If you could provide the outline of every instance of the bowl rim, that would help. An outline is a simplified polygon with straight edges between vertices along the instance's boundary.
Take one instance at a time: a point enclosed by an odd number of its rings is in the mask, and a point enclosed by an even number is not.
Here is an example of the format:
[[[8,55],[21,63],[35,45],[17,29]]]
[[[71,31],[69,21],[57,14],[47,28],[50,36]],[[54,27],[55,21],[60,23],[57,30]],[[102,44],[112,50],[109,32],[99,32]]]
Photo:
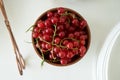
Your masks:
[[[77,59],[76,60],[64,65],[60,64],[53,63],[45,60],[45,62],[46,62],[51,65],[58,66],[66,66],[74,64],[81,60],[86,54],[87,53],[90,46],[91,40],[91,35],[90,28],[88,24],[89,23],[87,23],[86,30],[87,30],[88,40],[87,39],[88,43],[87,41],[86,51],[83,57],[81,57]],[[40,18],[42,18],[45,14],[46,16],[47,12],[52,11],[58,10],[56,9],[61,7],[55,7],[57,8],[52,8],[47,10],[40,15],[36,20],[34,24],[34,26],[37,22],[38,20],[39,22]],[[80,15],[82,14],[80,14],[76,11],[72,9],[64,7],[61,8],[67,9],[66,10],[71,12],[74,13],[81,18],[83,19],[81,20],[85,20],[87,22],[83,17]],[[32,44],[37,55],[42,59],[42,57],[34,44],[34,40],[32,36],[31,35],[32,40]],[[33,31],[35,27],[33,26],[32,33],[33,35]]]

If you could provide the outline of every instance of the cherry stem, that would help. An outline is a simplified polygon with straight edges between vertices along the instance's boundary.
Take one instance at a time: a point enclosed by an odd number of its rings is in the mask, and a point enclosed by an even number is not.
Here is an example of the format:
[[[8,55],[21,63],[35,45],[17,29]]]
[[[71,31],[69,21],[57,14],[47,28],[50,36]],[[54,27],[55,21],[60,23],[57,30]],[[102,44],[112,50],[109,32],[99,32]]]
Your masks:
[[[55,39],[57,28],[56,30],[56,25],[52,25],[54,26],[54,33],[52,39],[52,45],[54,44],[54,37]],[[53,48],[55,47],[52,46],[52,52],[53,53],[51,53],[54,59],[55,59],[53,52]]]
[[[26,32],[30,31],[35,25],[33,25],[27,29]]]
[[[40,50],[42,58],[41,66],[43,66],[45,59],[44,55],[41,48],[40,49],[40,44],[38,50],[39,49]],[[38,41],[38,39],[34,39],[36,40],[36,44],[39,44]]]

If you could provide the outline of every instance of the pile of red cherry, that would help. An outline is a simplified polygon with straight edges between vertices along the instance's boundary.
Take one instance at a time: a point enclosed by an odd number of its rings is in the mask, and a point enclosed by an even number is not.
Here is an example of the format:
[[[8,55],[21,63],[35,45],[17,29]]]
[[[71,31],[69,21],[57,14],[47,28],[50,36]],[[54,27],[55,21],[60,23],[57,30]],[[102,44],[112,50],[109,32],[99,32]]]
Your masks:
[[[80,16],[74,12],[70,10],[66,9],[68,8],[59,7],[52,10],[47,11],[47,12],[40,17],[39,18],[36,22],[33,29],[32,34],[33,42],[34,46],[41,56],[43,60],[44,60],[51,63],[63,65],[66,65],[75,61],[78,59],[82,58],[85,54],[87,50],[88,44],[88,39],[89,37],[87,28],[88,26],[86,21]]]

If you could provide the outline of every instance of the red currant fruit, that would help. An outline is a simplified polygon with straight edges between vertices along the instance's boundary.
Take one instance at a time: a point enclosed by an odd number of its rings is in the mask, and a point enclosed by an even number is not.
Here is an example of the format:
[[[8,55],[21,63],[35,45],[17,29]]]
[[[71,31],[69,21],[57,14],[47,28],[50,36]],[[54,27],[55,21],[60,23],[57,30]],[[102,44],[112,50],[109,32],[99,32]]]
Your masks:
[[[35,32],[33,32],[32,35],[33,38],[38,38],[39,33]]]
[[[64,58],[66,55],[67,54],[63,51],[59,52],[58,54],[60,58]]]
[[[54,15],[53,14],[52,12],[47,12],[47,17],[50,18]]]
[[[73,52],[69,51],[67,55],[67,58],[72,58],[74,56]]]
[[[65,9],[61,7],[56,10],[58,10],[58,14],[62,14],[65,13]]]
[[[47,41],[51,41],[51,37],[49,35],[45,34],[44,36],[43,34],[43,39]]]
[[[43,21],[39,21],[37,24],[37,25],[40,29],[44,29],[45,27],[45,25]]]
[[[61,31],[63,32],[61,32],[58,34],[60,38],[63,38],[65,36],[65,32]]]
[[[79,47],[79,42],[78,41],[74,41],[73,43],[74,47]]]
[[[51,44],[47,44],[45,45],[46,49],[51,49],[52,47],[52,45]]]
[[[56,43],[54,44],[59,44],[61,39],[58,37],[56,37],[54,41]]]
[[[66,65],[68,63],[67,59],[61,59],[60,62],[62,65]]]
[[[58,18],[57,17],[53,17],[51,20],[51,21],[53,24],[57,24],[58,20]]]
[[[80,55],[81,57],[84,56],[84,55],[86,51],[86,47],[85,46],[81,46],[79,49]]]
[[[70,42],[68,40],[64,40],[62,44],[65,46]]]
[[[46,20],[45,21],[45,26],[47,27],[51,27],[52,24],[50,20],[48,19]]]
[[[75,19],[72,20],[72,24],[76,26],[79,26],[79,20],[75,18]]]
[[[80,23],[80,28],[83,29],[84,29],[87,24],[88,23],[84,20],[83,19]]]
[[[68,49],[72,49],[73,48],[73,44],[74,43],[70,42],[66,45]]]

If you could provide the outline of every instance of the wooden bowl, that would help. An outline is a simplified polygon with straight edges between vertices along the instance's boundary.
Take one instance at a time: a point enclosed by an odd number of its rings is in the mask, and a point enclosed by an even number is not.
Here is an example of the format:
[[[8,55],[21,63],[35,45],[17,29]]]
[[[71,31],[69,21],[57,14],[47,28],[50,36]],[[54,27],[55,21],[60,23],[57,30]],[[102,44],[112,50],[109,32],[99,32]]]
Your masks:
[[[32,32],[32,43],[35,50],[38,56],[42,59],[44,59],[44,61],[52,65],[57,66],[67,66],[75,63],[79,61],[80,61],[80,59],[84,57],[84,56],[87,52],[89,48],[91,39],[91,35],[89,27],[86,21],[79,13],[73,10],[68,8],[59,7],[57,8],[53,8],[48,10],[38,17],[38,18],[35,22]],[[42,21],[46,21],[44,20],[48,19],[48,15],[47,17],[48,12],[51,12],[55,14],[56,13],[57,15],[58,13],[60,17],[63,16],[68,15],[66,16],[71,16],[71,12],[73,14],[74,14],[73,16],[72,14],[72,19],[73,17],[74,16],[75,18],[77,17],[80,22],[83,21],[85,21],[86,23],[86,24],[83,29],[81,27],[80,30],[76,28],[75,30],[79,30],[79,33],[81,33],[80,35],[84,34],[88,37],[85,39],[85,44],[81,42],[80,41],[82,41],[81,37],[80,39],[76,39],[79,40],[79,43],[80,44],[81,44],[86,48],[85,53],[83,50],[84,54],[83,56],[82,51],[80,54],[81,49],[76,48],[78,52],[77,51],[77,55],[73,55],[75,56],[71,58],[70,61],[66,62],[68,63],[63,64],[62,65],[60,60],[63,58],[56,57],[58,58],[58,63],[57,61],[53,61],[49,58],[50,54],[54,54],[54,53],[51,48],[50,52],[47,48],[46,51],[48,52],[46,52],[40,48],[39,47],[41,47],[42,43],[41,42],[43,41],[40,41],[39,46],[37,44],[36,40],[39,39],[37,40],[41,39],[39,35],[44,34],[40,32],[41,31],[43,30],[41,28],[39,31],[40,33],[39,34],[37,37],[39,38],[34,38],[33,36],[35,32],[35,28],[38,27],[38,22]],[[59,9],[64,9],[63,11],[64,13],[63,15],[61,10],[61,14],[58,10]],[[70,24],[70,26],[72,25],[72,21],[68,20]],[[68,32],[66,28],[65,31],[69,33],[69,30]],[[52,44],[53,47],[52,41],[50,42],[48,42]],[[66,51],[70,49],[66,48]],[[57,25],[59,24],[54,23]],[[54,35],[54,31],[53,34],[51,35]],[[66,12],[64,12],[65,9]],[[59,19],[58,23],[60,21]],[[81,25],[83,24],[81,23],[80,23]],[[82,45],[78,46],[81,47],[81,46]],[[71,51],[73,50],[74,51],[72,48]],[[64,24],[63,22],[62,24]],[[83,30],[83,34],[82,32]],[[61,49],[62,51],[62,48]]]

